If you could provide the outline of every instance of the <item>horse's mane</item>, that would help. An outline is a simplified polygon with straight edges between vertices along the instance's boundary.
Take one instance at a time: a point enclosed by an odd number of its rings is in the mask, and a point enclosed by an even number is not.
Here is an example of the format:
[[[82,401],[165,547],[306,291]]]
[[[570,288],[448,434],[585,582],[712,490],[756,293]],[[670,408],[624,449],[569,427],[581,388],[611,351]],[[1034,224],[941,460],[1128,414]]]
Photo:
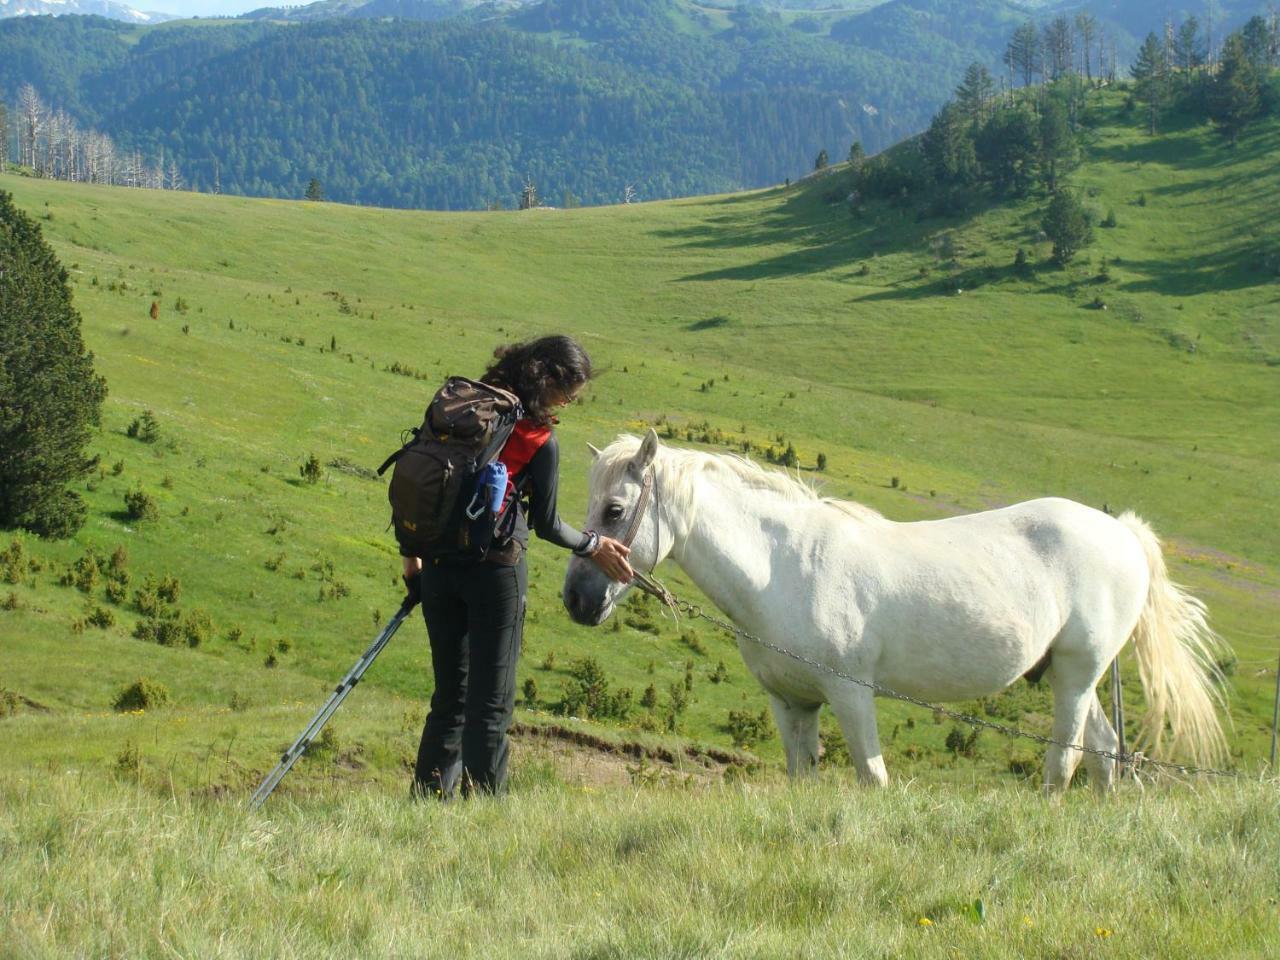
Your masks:
[[[735,453],[711,453],[663,444],[659,448],[659,460],[665,467],[663,480],[667,481],[664,496],[683,501],[682,506],[690,506],[693,493],[693,479],[697,473],[709,470],[721,471],[731,476],[747,489],[769,493],[789,502],[815,502],[824,504],[857,520],[868,521],[884,519],[882,515],[870,508],[854,502],[824,497],[811,485],[781,470],[766,467]],[[612,475],[623,468],[639,449],[641,440],[631,434],[619,435],[601,454],[598,466]]]

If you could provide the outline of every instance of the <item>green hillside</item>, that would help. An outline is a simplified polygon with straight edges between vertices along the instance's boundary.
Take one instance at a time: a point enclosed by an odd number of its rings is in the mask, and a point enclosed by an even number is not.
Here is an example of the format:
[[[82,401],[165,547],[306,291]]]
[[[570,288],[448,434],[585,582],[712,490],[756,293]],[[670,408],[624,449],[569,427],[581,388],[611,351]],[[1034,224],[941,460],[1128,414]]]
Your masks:
[[[382,484],[365,477],[416,418],[439,378],[480,370],[495,342],[561,329],[581,337],[607,372],[563,419],[564,513],[581,519],[587,448],[652,424],[679,440],[796,449],[809,478],[898,519],[934,517],[1052,493],[1142,514],[1167,538],[1175,574],[1204,599],[1239,660],[1231,682],[1237,762],[1255,768],[1265,754],[1280,586],[1277,528],[1277,227],[1266,206],[1279,187],[1280,124],[1259,127],[1230,152],[1208,128],[1188,128],[1152,140],[1135,133],[1113,97],[1074,182],[1119,221],[1066,271],[1047,265],[1048,244],[1036,237],[1040,197],[954,221],[921,220],[899,208],[875,207],[857,221],[829,198],[843,173],[757,193],[587,210],[444,215],[78,186],[6,176],[2,184],[37,219],[71,272],[88,342],[109,385],[98,476],[84,489],[91,521],[74,543],[45,543],[19,535],[3,597],[4,678],[20,715],[6,721],[9,765],[110,763],[128,739],[181,783],[222,780],[239,788],[263,770],[397,604],[397,568]],[[662,735],[671,685],[692,682],[692,700],[676,732],[726,747],[728,711],[765,707],[726,636],[637,607],[615,631],[572,626],[556,598],[565,557],[545,546],[532,550],[531,614],[521,678],[537,681],[536,711],[550,713],[577,658],[597,656],[613,685],[658,691],[657,709],[634,708],[623,736]],[[423,627],[415,620],[392,645],[340,719],[365,775],[397,781],[417,733],[429,681]],[[1026,746],[984,739],[972,760],[941,746],[950,729],[897,704],[881,707],[893,774],[1003,777]],[[200,646],[165,647],[134,639],[139,587],[172,575]],[[81,576],[87,592],[58,582],[89,549],[106,557],[123,545],[132,582],[118,604],[108,600],[106,574]],[[142,674],[167,684],[176,705],[153,716],[110,716],[113,695]],[[1021,685],[991,709],[1043,729],[1046,695]],[[123,495],[140,487],[158,502],[158,520],[129,521]],[[159,420],[158,443],[127,437],[127,427],[147,409]],[[228,760],[216,773],[191,763],[213,740]],[[323,483],[306,485],[298,468],[313,453],[326,465]],[[1010,266],[1019,245],[1038,263],[1026,276]],[[112,613],[106,629],[85,622],[98,607]],[[1128,684],[1131,722],[1141,709],[1136,684]],[[755,753],[776,758],[777,740],[763,740]],[[1096,280],[1104,256],[1111,280]]]

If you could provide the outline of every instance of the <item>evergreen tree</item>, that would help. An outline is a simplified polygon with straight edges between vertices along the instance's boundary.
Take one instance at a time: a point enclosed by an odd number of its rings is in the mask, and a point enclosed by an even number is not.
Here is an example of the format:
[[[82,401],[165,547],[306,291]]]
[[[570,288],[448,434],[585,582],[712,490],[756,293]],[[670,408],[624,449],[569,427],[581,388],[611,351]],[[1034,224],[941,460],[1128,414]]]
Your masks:
[[[1204,52],[1199,32],[1199,22],[1193,15],[1179,26],[1174,40],[1174,53],[1176,65],[1183,74],[1185,83],[1189,85],[1194,72],[1202,66],[1204,61]]]
[[[1043,182],[1051,193],[1057,190],[1060,167],[1070,164],[1074,158],[1076,149],[1075,137],[1069,123],[1066,109],[1060,101],[1053,97],[1045,97],[1041,107],[1039,123],[1040,165]]]
[[[1092,65],[1091,52],[1093,43],[1098,31],[1098,23],[1096,17],[1090,12],[1081,12],[1076,14],[1075,23],[1080,39],[1084,75],[1088,81],[1092,83]]]
[[[973,140],[969,132],[969,126],[960,106],[954,103],[948,103],[937,114],[923,138],[923,150],[931,172],[937,182],[950,186],[964,186],[976,179],[977,163]]]
[[[1053,244],[1052,258],[1057,264],[1065,266],[1081,248],[1093,240],[1092,228],[1086,211],[1076,196],[1065,188],[1055,193],[1047,209],[1041,224],[1042,228]]]
[[[854,179],[855,184],[859,182],[865,170],[866,162],[866,155],[863,147],[861,141],[855,141],[850,148],[848,156],[850,171]]]
[[[815,160],[814,167],[815,170],[821,170],[826,168],[829,164],[829,158],[827,150],[823,147],[820,151]]]
[[[1049,80],[1058,80],[1069,72],[1072,68],[1074,56],[1074,35],[1070,22],[1066,17],[1057,17],[1045,26],[1042,35],[1042,46],[1045,72]]]
[[[1154,33],[1149,33],[1140,49],[1137,58],[1129,70],[1135,82],[1137,98],[1148,105],[1150,134],[1155,136],[1159,114],[1167,98],[1169,74],[1169,65],[1164,46]]]
[[[305,191],[305,200],[312,201],[318,202],[324,199],[322,187],[318,179],[312,176]]]
[[[977,156],[984,173],[998,192],[1023,195],[1034,182],[1040,149],[1038,123],[1028,109],[1021,107],[998,110],[982,129],[976,141]]]
[[[1028,20],[1016,29],[1005,51],[1004,62],[1010,66],[1011,72],[1022,76],[1023,86],[1029,86],[1042,67],[1040,35],[1032,21]]]
[[[1248,55],[1244,40],[1238,32],[1229,36],[1223,45],[1219,67],[1210,92],[1209,108],[1211,119],[1234,146],[1241,131],[1260,112],[1261,100],[1259,77]]]
[[[1272,65],[1271,52],[1272,40],[1270,28],[1263,16],[1255,15],[1246,22],[1240,32],[1244,55],[1257,73],[1264,73]]]
[[[957,102],[960,112],[968,121],[972,127],[977,128],[987,119],[995,94],[994,81],[988,69],[980,63],[974,62],[966,70],[963,80],[955,92]]]
[[[100,419],[101,406],[106,393],[106,382],[93,371],[93,354],[86,353],[80,332],[81,318],[72,305],[66,273],[42,237],[38,224],[17,208],[9,194],[0,191],[0,528],[22,527],[46,537],[70,537],[83,525],[86,512],[83,501],[65,485],[87,474],[98,462],[85,456],[84,449]]]
[[[527,179],[522,189],[519,205],[519,209],[523,210],[536,208],[539,205],[539,201],[535,184],[530,180]],[[630,202],[628,199],[623,202]]]

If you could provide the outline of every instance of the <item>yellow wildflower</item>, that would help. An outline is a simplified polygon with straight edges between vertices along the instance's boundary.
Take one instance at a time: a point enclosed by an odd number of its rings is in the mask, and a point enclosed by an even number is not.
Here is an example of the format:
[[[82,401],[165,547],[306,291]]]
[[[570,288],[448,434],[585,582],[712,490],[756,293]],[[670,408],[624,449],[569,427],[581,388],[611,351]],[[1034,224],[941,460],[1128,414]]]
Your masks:
[[[917,921],[917,925],[921,927],[929,927],[933,925],[933,921],[927,917],[920,917]]]
[[[1100,926],[1095,928],[1095,935],[1101,938],[1108,938],[1112,936],[1113,930]]]

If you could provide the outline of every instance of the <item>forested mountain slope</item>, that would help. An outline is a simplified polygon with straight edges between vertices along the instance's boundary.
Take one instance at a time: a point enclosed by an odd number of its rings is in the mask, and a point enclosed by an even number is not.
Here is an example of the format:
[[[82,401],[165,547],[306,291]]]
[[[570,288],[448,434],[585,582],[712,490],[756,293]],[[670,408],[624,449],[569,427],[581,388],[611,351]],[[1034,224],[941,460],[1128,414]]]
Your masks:
[[[332,200],[397,206],[467,208],[514,204],[530,179],[548,204],[616,202],[630,186],[636,197],[651,199],[777,183],[810,170],[820,150],[839,160],[856,140],[873,153],[924,127],[972,60],[988,64],[996,74],[1008,35],[1026,13],[1002,0],[895,0],[861,13],[838,10],[813,15],[754,8],[728,10],[677,0],[550,0],[534,5],[459,9],[458,15],[436,22],[390,18],[425,14],[410,4],[378,4],[355,16],[297,24],[255,20],[182,22],[147,29],[93,18],[34,18],[0,22],[0,98],[12,106],[28,82],[48,106],[154,160],[162,153],[192,189],[298,198],[315,177]]]

